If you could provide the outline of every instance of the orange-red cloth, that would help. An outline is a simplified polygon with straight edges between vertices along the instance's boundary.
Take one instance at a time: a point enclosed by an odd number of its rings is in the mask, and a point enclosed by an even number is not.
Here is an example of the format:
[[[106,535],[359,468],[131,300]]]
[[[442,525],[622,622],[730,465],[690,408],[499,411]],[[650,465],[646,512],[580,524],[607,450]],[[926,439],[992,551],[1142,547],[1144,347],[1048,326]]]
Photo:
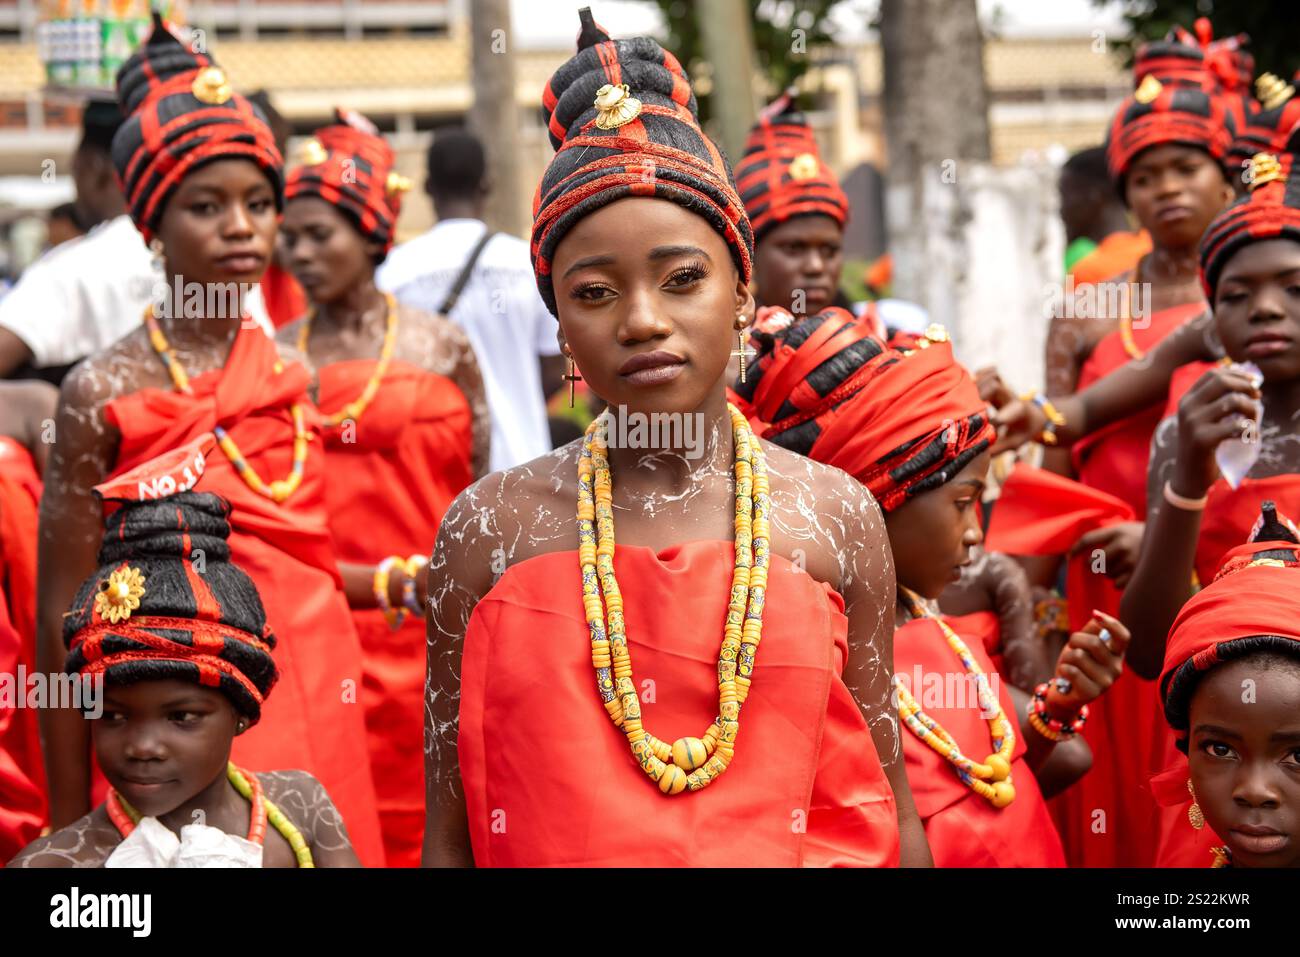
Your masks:
[[[14,440],[0,435],[0,675],[14,680],[15,707],[0,707],[0,866],[38,836],[46,818],[44,775],[35,708],[26,707],[26,686],[17,682],[19,665],[30,675],[35,674],[35,622],[37,511],[42,485],[29,452]]]
[[[1155,682],[1141,679],[1128,668],[1104,695],[1090,706],[1090,718],[1082,732],[1093,753],[1093,766],[1080,781],[1050,801],[1070,865],[1090,867],[1151,866],[1156,850],[1157,809],[1148,786],[1151,768],[1163,766],[1174,750],[1172,737],[1163,719]],[[1019,463],[1008,478],[993,510],[985,545],[991,550],[1020,555],[1045,555],[1066,553],[1083,535],[1093,530],[1136,519],[1131,506],[1118,498],[1056,474]],[[1122,594],[1105,575],[1091,571],[1092,555],[1083,552],[1068,559],[1066,586],[1071,631],[1081,629],[1095,608],[1117,616]]]
[[[996,687],[1001,707],[1017,729],[1011,767],[1016,796],[1011,804],[1000,810],[960,781],[951,763],[904,727],[900,732],[908,777],[936,867],[1061,867],[1066,865],[1061,843],[1035,778],[1024,758],[1026,747],[1012,697],[989,656],[986,645],[988,628],[975,635],[957,630],[962,622],[946,617],[949,626],[963,638],[974,659]],[[894,673],[904,681],[922,709],[948,732],[966,755],[980,761],[992,751],[989,726],[979,709],[974,684],[935,620],[914,618],[894,633]]]
[[[1161,688],[1187,660],[1198,660],[1197,668],[1211,668],[1216,661],[1215,650],[1221,642],[1261,635],[1273,635],[1300,641],[1300,571],[1293,567],[1254,565],[1229,571],[1226,566],[1260,552],[1282,547],[1276,542],[1259,542],[1230,548],[1218,562],[1223,571],[1183,606],[1170,629],[1161,676]],[[1187,755],[1178,751],[1163,772],[1152,777],[1152,786],[1166,810],[1162,823],[1158,866],[1208,866],[1213,859],[1208,850],[1223,840],[1208,827],[1198,831],[1190,826],[1186,814],[1191,798],[1186,786],[1190,776]],[[1248,536],[1251,524],[1237,542]],[[1295,475],[1286,477],[1299,486]]]
[[[472,481],[471,411],[464,395],[453,381],[400,361],[393,361],[367,410],[352,424],[326,433],[326,465],[330,478],[326,488],[330,532],[339,561],[376,565],[388,555],[430,554],[441,518],[454,497]],[[426,648],[424,619],[411,616],[394,632],[378,609],[354,609],[352,615],[362,647],[363,693],[368,740],[388,866],[419,867],[425,819],[423,748],[423,715]],[[371,359],[326,364],[319,369],[321,410],[330,414],[353,400],[363,391],[377,363]]]
[[[1137,516],[1146,515],[1146,482],[1151,437],[1162,415],[1163,405],[1154,405],[1150,408],[1099,430],[1073,446],[1072,452],[1076,472],[1083,483],[1117,497],[1128,503]],[[1205,302],[1184,304],[1155,312],[1147,323],[1134,321],[1133,339],[1139,350],[1145,354],[1181,325],[1205,311]],[[1081,369],[1078,385],[1080,391],[1130,361],[1132,357],[1126,352],[1120,330],[1116,329],[1105,336],[1097,345]]]
[[[1094,250],[1076,262],[1068,273],[1073,279],[1076,286],[1098,283],[1127,273],[1135,267],[1144,255],[1152,250],[1152,242],[1148,232],[1143,229],[1133,232],[1120,230],[1106,236]]]
[[[273,261],[268,266],[260,282],[260,287],[269,317],[274,327],[278,329],[304,315],[308,306],[306,296],[294,276]]]
[[[847,657],[847,621],[840,596],[777,554],[772,556],[762,641],[733,759],[725,774],[704,790],[666,798],[634,761],[624,735],[610,722],[596,690],[576,551],[539,555],[509,568],[471,615],[464,647],[459,737],[459,755],[475,861],[480,866],[572,865],[605,866],[892,866],[898,863],[897,819],[893,796],[862,714],[840,675]],[[647,728],[664,740],[701,733],[718,710],[716,665],[735,555],[731,541],[690,542],[657,552],[647,547],[618,544],[614,560],[623,595],[628,638]]]
[[[295,493],[279,505],[250,489],[224,454],[212,454],[197,489],[219,493],[231,503],[230,556],[258,587],[277,646],[273,655],[282,675],[257,725],[234,740],[233,760],[255,770],[304,769],[323,783],[342,815],[362,863],[378,867],[383,859],[375,795],[367,754],[364,715],[357,703],[363,673],[360,646],[341,587],[326,522],[324,453],[320,440],[310,442],[303,481]],[[192,394],[149,388],[110,401],[105,417],[122,434],[113,476],[223,425],[252,468],[267,481],[290,474],[294,431],[289,405],[303,403],[312,418],[317,416],[305,393],[311,376],[296,362],[275,371],[278,355],[275,344],[256,327],[240,329],[224,368],[191,378]]]

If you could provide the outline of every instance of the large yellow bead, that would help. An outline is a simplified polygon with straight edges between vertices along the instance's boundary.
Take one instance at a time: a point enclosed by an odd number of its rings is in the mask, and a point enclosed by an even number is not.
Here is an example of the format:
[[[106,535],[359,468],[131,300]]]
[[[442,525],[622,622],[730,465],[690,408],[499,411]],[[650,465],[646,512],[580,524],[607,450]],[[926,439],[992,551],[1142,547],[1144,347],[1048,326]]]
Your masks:
[[[665,769],[658,780],[658,785],[662,793],[669,795],[674,795],[679,793],[687,787],[687,773],[674,764],[665,765]]]
[[[993,754],[986,759],[985,764],[989,766],[992,771],[992,781],[999,782],[1006,780],[1010,774],[1010,764],[1004,757],[999,754]]]
[[[703,765],[709,756],[708,751],[702,740],[692,737],[683,737],[674,742],[671,751],[672,761],[677,767],[689,772]]]
[[[1000,780],[993,784],[994,795],[992,801],[993,806],[1000,809],[1009,805],[1015,799],[1015,790],[1010,781]]]

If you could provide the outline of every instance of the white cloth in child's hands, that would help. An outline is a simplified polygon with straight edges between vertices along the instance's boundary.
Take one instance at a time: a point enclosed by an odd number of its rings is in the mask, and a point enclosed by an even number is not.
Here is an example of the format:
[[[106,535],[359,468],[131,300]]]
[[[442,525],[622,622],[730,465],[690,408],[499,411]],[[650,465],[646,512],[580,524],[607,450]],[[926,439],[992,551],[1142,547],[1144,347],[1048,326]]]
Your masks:
[[[183,826],[179,838],[154,817],[143,817],[129,836],[122,841],[105,862],[105,868],[262,868],[263,846],[201,823]]]

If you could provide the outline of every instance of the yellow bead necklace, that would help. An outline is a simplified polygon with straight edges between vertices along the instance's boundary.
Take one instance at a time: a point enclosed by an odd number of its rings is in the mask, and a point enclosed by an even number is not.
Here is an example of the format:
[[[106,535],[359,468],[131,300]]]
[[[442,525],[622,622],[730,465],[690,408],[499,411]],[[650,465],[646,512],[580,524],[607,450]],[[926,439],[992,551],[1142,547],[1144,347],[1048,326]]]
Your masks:
[[[599,694],[612,721],[625,733],[633,754],[643,770],[668,796],[704,788],[724,773],[733,756],[740,708],[747,697],[760,638],[769,561],[769,487],[764,455],[744,416],[729,403],[735,450],[735,557],[730,600],[718,662],[719,714],[701,738],[683,737],[670,746],[644,729],[625,632],[622,599],[612,563],[615,551],[611,477],[601,419],[588,426],[579,461],[578,534],[584,603]]]
[[[395,350],[398,328],[398,311],[395,296],[385,292],[384,297],[387,307],[386,328],[379,359],[371,376],[358,398],[348,403],[336,413],[325,416],[326,422],[331,428],[336,427],[348,420],[357,421],[375,396],[387,371]],[[307,355],[311,328],[316,316],[314,307],[299,330],[298,349]]]
[[[1011,777],[1011,757],[1016,740],[1013,726],[1006,716],[983,671],[962,639],[940,618],[931,614],[916,593],[900,585],[899,590],[911,615],[935,620],[968,673],[974,677],[981,713],[994,715],[987,719],[994,752],[979,764],[966,756],[949,733],[922,709],[896,674],[894,680],[901,717],[909,730],[952,764],[959,779],[999,809],[1014,801],[1015,792]]]

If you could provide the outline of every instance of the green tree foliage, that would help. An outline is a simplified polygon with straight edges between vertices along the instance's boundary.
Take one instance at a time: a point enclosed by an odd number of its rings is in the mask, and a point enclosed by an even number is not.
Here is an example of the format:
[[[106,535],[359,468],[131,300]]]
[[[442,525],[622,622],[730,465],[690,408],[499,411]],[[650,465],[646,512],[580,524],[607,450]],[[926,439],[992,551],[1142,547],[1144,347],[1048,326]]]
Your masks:
[[[1267,71],[1289,80],[1300,66],[1300,44],[1296,43],[1295,18],[1297,10],[1293,0],[1216,0],[1122,0],[1120,8],[1133,33],[1132,40],[1116,41],[1115,46],[1123,51],[1127,64],[1131,64],[1134,48],[1146,40],[1162,38],[1176,24],[1191,31],[1195,20],[1206,15],[1213,25],[1215,38],[1247,33],[1251,40],[1249,48],[1256,61],[1256,76]],[[1091,0],[1097,7],[1112,6],[1113,0]]]
[[[774,90],[780,90],[794,81],[807,69],[811,52],[817,47],[834,45],[828,14],[841,0],[750,0],[757,65],[769,79]],[[699,28],[693,9],[697,4],[684,0],[655,0],[664,15],[668,30],[667,46],[681,61],[691,75],[707,75],[708,67],[702,46]],[[708,97],[697,94],[702,120],[707,121],[712,114]]]

